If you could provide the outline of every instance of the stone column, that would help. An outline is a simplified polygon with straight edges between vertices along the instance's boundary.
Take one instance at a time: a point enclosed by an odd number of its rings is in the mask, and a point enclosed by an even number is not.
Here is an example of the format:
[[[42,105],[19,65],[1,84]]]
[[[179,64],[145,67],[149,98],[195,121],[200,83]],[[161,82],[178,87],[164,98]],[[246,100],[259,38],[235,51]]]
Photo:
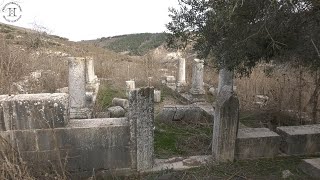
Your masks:
[[[161,91],[159,90],[154,90],[154,102],[158,103],[161,102]]]
[[[89,84],[91,84],[95,82],[97,78],[97,76],[95,74],[94,66],[94,62],[93,58],[89,57],[87,57],[86,60],[86,82]]]
[[[86,62],[85,58],[80,58],[70,57],[68,62],[69,66],[69,96],[70,118],[73,119],[81,119],[88,118],[88,114],[89,114],[88,110],[86,107],[86,72],[85,70]]]
[[[153,168],[154,158],[154,131],[153,133],[154,125],[154,88],[150,87],[138,89],[129,92],[129,102],[128,117],[130,125],[130,149],[131,155],[132,169],[137,169],[137,171],[142,171]]]
[[[200,95],[205,94],[203,79],[204,61],[199,59],[195,59],[194,62],[193,68],[192,81],[192,86],[190,90],[190,93],[196,95]]]
[[[130,81],[126,81],[126,95],[129,96],[129,93],[130,91],[135,89],[135,81],[131,80]]]
[[[233,72],[228,70],[229,69],[223,68],[221,70],[220,68],[219,75],[218,89],[218,93],[220,92],[223,86],[228,86],[231,91],[233,91],[233,74],[234,76]]]
[[[186,85],[186,63],[184,58],[179,58],[178,62],[179,60],[178,75],[177,86],[182,86]]]
[[[215,111],[214,123],[213,132],[213,139],[212,148],[214,160],[217,162],[226,162],[234,160],[235,152],[235,146],[237,135],[238,128],[239,124],[239,101],[236,95],[231,91],[229,87],[224,86],[217,96]]]

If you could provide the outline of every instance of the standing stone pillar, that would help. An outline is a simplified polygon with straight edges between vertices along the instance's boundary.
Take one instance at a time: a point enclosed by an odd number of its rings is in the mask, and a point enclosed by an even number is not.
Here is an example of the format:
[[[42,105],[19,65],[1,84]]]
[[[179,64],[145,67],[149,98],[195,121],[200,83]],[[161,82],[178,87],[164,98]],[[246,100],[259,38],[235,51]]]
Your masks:
[[[130,81],[126,81],[126,95],[129,96],[129,93],[130,91],[135,89],[135,81],[131,80]]]
[[[85,58],[78,58],[72,57],[68,59],[69,69],[69,96],[70,118],[73,119],[83,119],[88,118],[89,114],[90,114],[88,108],[86,108],[86,69],[85,71],[86,62]]]
[[[205,94],[204,85],[203,79],[204,61],[199,59],[195,59],[194,62],[192,78],[192,86],[190,90],[190,93],[196,95],[200,95]]]
[[[216,162],[226,162],[234,160],[235,150],[235,145],[236,141],[239,122],[239,101],[236,95],[226,86],[224,86],[217,96],[215,112],[213,132],[213,141],[212,146],[213,156]]]
[[[178,71],[178,75],[177,86],[184,86],[186,83],[186,63],[184,58],[179,58],[179,63],[178,67],[179,65],[178,69],[179,67]]]
[[[89,57],[87,57],[86,60],[86,81],[88,84],[92,84],[95,83],[96,79],[97,81],[97,76],[95,74],[94,66],[94,62],[93,58]]]
[[[153,133],[154,125],[154,88],[150,87],[138,89],[129,92],[129,102],[128,117],[130,124],[130,149],[131,155],[132,169],[137,169],[137,171],[142,171],[153,168],[154,158],[154,131]]]
[[[218,94],[224,86],[227,86],[232,92],[233,90],[233,74],[234,76],[233,72],[228,70],[229,69],[224,68],[220,69],[219,74],[218,90]]]

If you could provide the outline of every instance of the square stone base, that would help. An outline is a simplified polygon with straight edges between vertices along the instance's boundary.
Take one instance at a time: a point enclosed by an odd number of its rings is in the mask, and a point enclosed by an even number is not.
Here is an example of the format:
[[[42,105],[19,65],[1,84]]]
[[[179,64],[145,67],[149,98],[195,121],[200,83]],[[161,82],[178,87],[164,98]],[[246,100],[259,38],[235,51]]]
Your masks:
[[[266,158],[271,158],[277,156],[279,151],[280,141],[280,136],[266,128],[246,128],[242,129],[239,129],[237,138],[236,143],[235,157],[238,159],[245,159]]]

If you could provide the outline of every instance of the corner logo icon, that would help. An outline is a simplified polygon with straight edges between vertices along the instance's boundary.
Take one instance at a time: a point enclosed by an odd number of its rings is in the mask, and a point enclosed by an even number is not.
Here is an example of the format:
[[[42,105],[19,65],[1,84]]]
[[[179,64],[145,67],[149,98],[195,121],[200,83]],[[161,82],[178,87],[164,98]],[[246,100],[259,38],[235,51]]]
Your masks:
[[[21,18],[22,14],[22,9],[20,5],[14,2],[10,2],[6,4],[2,9],[3,17],[6,21],[11,22],[16,22]]]

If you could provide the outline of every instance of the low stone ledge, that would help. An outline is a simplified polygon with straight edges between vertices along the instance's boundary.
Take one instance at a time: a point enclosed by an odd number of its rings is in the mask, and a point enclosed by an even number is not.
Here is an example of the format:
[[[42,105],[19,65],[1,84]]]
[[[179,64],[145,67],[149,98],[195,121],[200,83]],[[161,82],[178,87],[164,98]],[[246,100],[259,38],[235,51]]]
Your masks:
[[[315,178],[319,178],[320,176],[320,158],[316,158],[314,159],[303,159],[301,165],[300,163],[299,167],[302,171],[310,176]]]
[[[26,130],[6,131],[0,132],[0,137],[6,140],[10,145],[3,143],[0,144],[0,150],[12,146],[18,150],[24,160],[40,167],[43,166],[48,166],[60,159],[64,160],[66,157],[68,161],[67,166],[67,171],[86,171],[104,169],[131,168],[130,149],[129,143],[130,139],[130,131],[129,126],[103,126],[105,127],[77,128],[64,128],[48,129]],[[53,163],[48,163],[49,160]]]
[[[238,159],[245,159],[266,158],[271,158],[277,156],[279,152],[280,140],[280,136],[274,132],[273,132],[266,128],[246,128],[242,129],[239,129],[237,138],[236,143],[235,157]]]
[[[97,119],[81,119],[77,120],[77,119],[70,120],[69,124],[65,127],[70,128],[89,128],[94,127],[111,126],[129,126],[129,123],[127,118],[101,118]]]
[[[279,127],[277,128],[277,132],[281,137],[281,142],[280,149],[285,153],[289,155],[309,155],[316,154],[320,152],[320,123],[315,125],[293,126]]]

